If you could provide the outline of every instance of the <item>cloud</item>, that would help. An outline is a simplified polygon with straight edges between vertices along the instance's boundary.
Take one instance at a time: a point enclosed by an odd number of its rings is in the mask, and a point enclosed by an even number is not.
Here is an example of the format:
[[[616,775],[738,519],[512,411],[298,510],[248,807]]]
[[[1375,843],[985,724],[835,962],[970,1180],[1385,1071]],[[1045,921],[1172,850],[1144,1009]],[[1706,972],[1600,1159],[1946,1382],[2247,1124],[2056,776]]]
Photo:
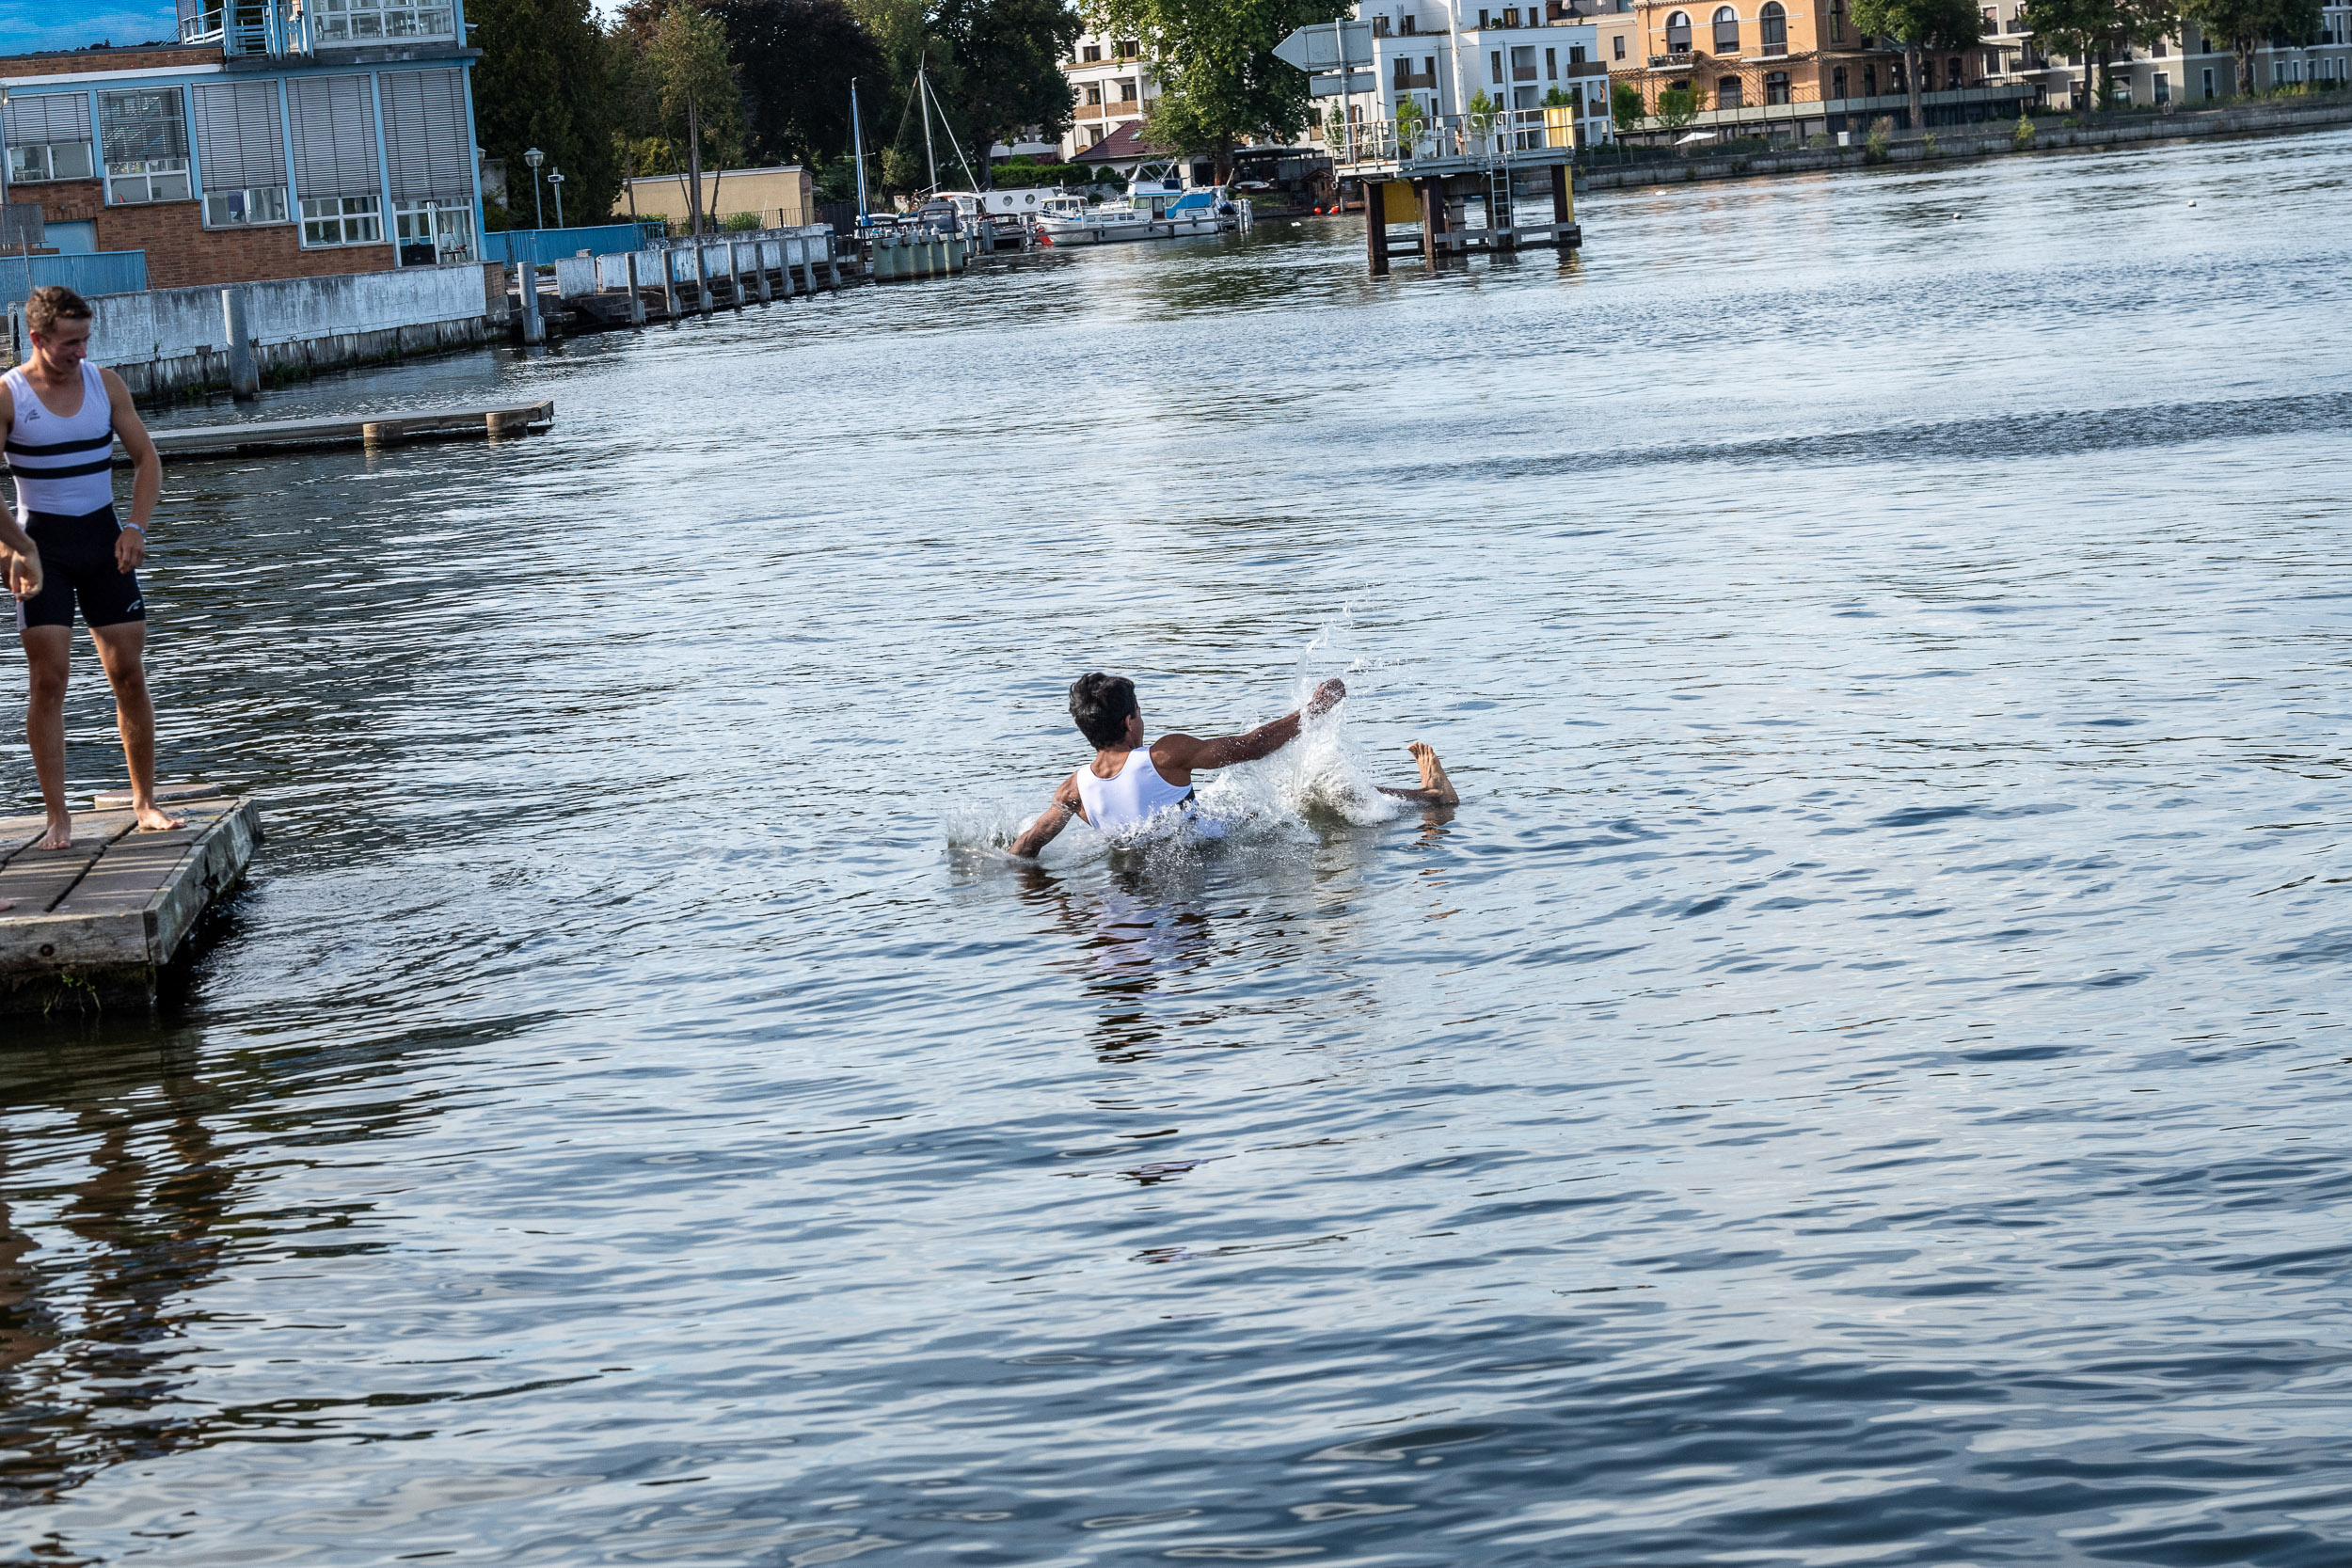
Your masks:
[[[103,41],[122,45],[177,38],[176,8],[169,0],[38,0],[21,5],[15,0],[0,0],[0,55],[81,48]]]

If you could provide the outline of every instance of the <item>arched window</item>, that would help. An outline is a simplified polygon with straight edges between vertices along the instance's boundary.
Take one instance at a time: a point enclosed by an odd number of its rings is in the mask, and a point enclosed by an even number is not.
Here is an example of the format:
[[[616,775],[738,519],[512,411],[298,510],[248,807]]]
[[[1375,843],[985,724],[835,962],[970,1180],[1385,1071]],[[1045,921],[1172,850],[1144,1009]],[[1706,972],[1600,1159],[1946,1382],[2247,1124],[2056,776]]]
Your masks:
[[[1666,23],[1666,43],[1669,54],[1685,54],[1690,52],[1692,45],[1692,27],[1688,13],[1677,11],[1669,16]]]
[[[1785,9],[1778,0],[1768,0],[1760,13],[1760,40],[1762,53],[1767,55],[1786,55],[1787,50],[1787,22]]]
[[[1874,64],[1867,64],[1864,71],[1864,97],[1870,98],[1878,96],[1877,71]]]
[[[1848,72],[1846,67],[1838,66],[1833,70],[1833,96],[1836,100],[1842,101],[1848,96]]]
[[[1736,109],[1741,106],[1742,100],[1740,79],[1736,76],[1724,76],[1719,79],[1716,100],[1717,109]]]
[[[1740,33],[1737,14],[1731,6],[1723,6],[1715,11],[1713,21],[1713,39],[1714,52],[1720,55],[1737,55],[1740,52]]]

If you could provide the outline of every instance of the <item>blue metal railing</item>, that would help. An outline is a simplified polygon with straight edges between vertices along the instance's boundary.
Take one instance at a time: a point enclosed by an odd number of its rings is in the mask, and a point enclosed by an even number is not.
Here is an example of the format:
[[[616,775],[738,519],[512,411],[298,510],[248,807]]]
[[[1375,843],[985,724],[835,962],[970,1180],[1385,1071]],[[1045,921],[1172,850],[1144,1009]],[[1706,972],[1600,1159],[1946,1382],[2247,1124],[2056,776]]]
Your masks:
[[[85,296],[144,292],[149,288],[146,253],[143,249],[55,256],[0,257],[0,301],[22,303],[35,288],[61,284]]]
[[[652,236],[658,236],[663,226],[622,223],[591,227],[499,231],[484,234],[481,254],[485,261],[516,265],[527,250],[538,263],[546,266],[586,248],[593,255],[619,254],[644,247]]]

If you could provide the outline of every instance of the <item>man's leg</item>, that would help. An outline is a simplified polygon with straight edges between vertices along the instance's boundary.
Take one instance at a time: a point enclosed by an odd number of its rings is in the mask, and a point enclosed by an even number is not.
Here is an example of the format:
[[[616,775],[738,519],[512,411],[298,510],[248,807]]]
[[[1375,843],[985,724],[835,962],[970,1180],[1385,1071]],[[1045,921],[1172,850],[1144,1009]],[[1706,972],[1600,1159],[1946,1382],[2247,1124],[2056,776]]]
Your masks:
[[[1459,803],[1459,796],[1434,751],[1423,742],[1415,741],[1406,750],[1415,758],[1422,779],[1421,787],[1408,789],[1379,786],[1380,793],[1426,804],[1451,805]]]
[[[184,821],[163,811],[154,803],[154,716],[143,669],[144,621],[126,621],[90,630],[116,699],[118,724],[123,745],[137,825],[144,831],[163,831],[183,826]],[[60,741],[60,772],[62,768],[62,746]]]
[[[64,702],[70,660],[71,627],[43,625],[25,627],[19,633],[29,663],[25,726],[35,771],[44,801],[47,828],[39,847],[55,849],[71,847],[72,820],[65,805]]]

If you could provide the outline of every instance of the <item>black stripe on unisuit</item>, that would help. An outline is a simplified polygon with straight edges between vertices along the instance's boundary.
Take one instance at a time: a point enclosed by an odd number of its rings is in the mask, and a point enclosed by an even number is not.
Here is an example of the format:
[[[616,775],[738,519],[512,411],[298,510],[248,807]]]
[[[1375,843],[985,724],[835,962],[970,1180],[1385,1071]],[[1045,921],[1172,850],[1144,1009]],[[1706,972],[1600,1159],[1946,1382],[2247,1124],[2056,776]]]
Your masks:
[[[24,478],[37,480],[53,480],[83,476],[108,470],[113,467],[111,456],[75,465],[49,467],[38,467],[22,464],[9,465],[13,471]]]
[[[9,439],[5,442],[5,450],[10,453],[26,456],[58,455],[92,450],[111,445],[114,436],[111,431],[98,437],[72,441],[42,444],[29,443]]]

